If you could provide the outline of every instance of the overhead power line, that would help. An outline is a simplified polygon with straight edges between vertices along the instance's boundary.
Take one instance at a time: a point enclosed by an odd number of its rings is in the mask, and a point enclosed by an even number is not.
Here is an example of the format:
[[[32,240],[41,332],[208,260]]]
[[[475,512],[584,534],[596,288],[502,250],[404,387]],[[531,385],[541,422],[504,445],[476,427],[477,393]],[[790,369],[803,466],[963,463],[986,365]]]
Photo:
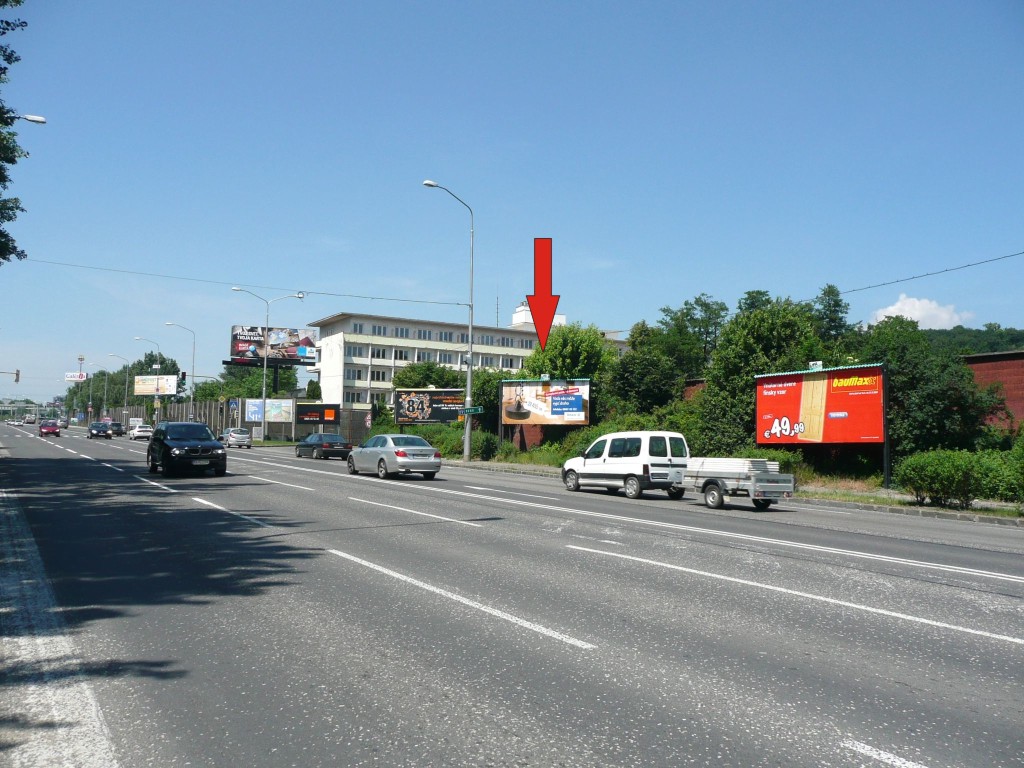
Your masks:
[[[967,264],[926,273],[919,275],[889,281],[859,288],[844,291],[840,291],[840,294],[847,294],[901,283],[937,275],[961,270],[1024,255],[1024,251],[984,260]]]

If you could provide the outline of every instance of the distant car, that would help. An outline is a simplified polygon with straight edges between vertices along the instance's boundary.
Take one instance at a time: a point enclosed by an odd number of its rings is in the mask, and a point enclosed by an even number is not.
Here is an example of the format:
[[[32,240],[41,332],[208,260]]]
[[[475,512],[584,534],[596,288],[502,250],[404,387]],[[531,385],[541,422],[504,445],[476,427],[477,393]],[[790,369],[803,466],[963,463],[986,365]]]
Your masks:
[[[141,439],[144,440],[149,440],[153,433],[153,426],[146,424],[138,424],[130,428],[128,435],[131,440]]]
[[[316,459],[328,459],[334,456],[344,459],[348,457],[353,447],[352,443],[345,437],[339,434],[329,433],[312,433],[294,447],[296,457],[310,456]]]
[[[56,420],[45,420],[39,423],[38,432],[39,436],[42,437],[46,435],[60,437],[61,431],[59,424]]]
[[[216,438],[214,434],[206,424],[191,422],[159,422],[153,431],[147,450],[147,458],[150,473],[161,472],[164,477],[185,471],[205,471],[212,468],[217,476],[225,476],[227,468],[227,450]]]
[[[248,429],[242,428],[230,428],[223,431],[217,439],[227,447],[244,447],[250,449],[252,448],[252,436]]]
[[[13,426],[23,426],[24,423],[22,419],[15,419],[13,422]]]
[[[116,436],[125,436],[125,428],[121,422],[110,422],[110,426],[112,434]]]
[[[89,425],[87,436],[88,439],[99,438],[112,439],[112,433],[109,423],[101,422],[94,422]]]
[[[360,446],[353,448],[348,458],[347,466],[349,474],[356,474],[361,471],[374,472],[382,479],[392,477],[397,474],[420,473],[426,479],[433,479],[441,467],[441,453],[423,438],[415,435],[395,434],[384,434],[371,437]]]
[[[65,429],[69,428],[69,421],[65,418],[56,419],[60,428]]]

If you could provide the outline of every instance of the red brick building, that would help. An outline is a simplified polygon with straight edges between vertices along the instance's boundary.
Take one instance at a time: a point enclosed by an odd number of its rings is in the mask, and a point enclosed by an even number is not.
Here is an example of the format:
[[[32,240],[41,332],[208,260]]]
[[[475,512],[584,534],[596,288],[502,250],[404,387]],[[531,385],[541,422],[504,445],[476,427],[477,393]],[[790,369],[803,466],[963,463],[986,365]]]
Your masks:
[[[1008,427],[1015,428],[1024,423],[1024,351],[975,354],[963,356],[964,363],[972,370],[976,382],[983,387],[995,384],[1000,385],[1000,389],[1006,400],[1006,404],[1013,417],[1013,422]]]

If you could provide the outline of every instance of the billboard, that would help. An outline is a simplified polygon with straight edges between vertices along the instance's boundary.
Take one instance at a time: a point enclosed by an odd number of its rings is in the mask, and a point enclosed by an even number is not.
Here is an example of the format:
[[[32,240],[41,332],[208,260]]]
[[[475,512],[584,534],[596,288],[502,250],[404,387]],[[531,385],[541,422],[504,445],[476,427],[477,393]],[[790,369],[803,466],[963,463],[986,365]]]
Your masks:
[[[296,403],[295,419],[296,423],[309,424],[340,425],[340,404],[308,403]]]
[[[144,395],[177,395],[178,379],[177,375],[150,375],[148,376],[134,376],[134,390],[133,394],[137,396]]]
[[[501,423],[505,425],[529,424],[582,426],[589,424],[590,393],[590,379],[567,379],[563,380],[505,380],[501,382]]]
[[[291,365],[312,366],[315,362],[316,331],[309,329],[279,328],[271,327],[234,325],[232,328],[231,337],[230,360],[232,364],[263,365],[265,341],[268,349],[267,364],[272,366]]]
[[[409,389],[401,390],[395,389],[395,420],[397,424],[447,423],[461,421],[459,410],[465,408],[465,389]]]
[[[293,400],[289,399],[266,399],[266,422],[293,423]],[[263,422],[263,401],[260,397],[255,399],[245,399],[245,422]]]
[[[880,365],[872,365],[756,376],[756,437],[758,445],[825,443],[883,443],[885,439],[884,406],[884,371]]]
[[[86,381],[88,378],[88,374],[85,372],[65,372],[65,381],[78,382]]]

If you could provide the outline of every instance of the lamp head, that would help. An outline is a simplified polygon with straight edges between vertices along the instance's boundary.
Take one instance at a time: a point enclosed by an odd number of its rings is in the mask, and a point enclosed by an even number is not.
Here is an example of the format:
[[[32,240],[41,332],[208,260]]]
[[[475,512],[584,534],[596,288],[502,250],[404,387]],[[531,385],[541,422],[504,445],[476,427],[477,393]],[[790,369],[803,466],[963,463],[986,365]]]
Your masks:
[[[301,300],[305,299],[305,292],[302,291],[298,291],[295,295],[295,297]]]
[[[429,187],[435,188],[439,186],[436,182],[428,179],[423,181],[423,185]]]
[[[27,121],[39,124],[44,124],[47,122],[45,117],[36,115],[31,115],[28,114],[24,115],[20,115],[19,117]]]

